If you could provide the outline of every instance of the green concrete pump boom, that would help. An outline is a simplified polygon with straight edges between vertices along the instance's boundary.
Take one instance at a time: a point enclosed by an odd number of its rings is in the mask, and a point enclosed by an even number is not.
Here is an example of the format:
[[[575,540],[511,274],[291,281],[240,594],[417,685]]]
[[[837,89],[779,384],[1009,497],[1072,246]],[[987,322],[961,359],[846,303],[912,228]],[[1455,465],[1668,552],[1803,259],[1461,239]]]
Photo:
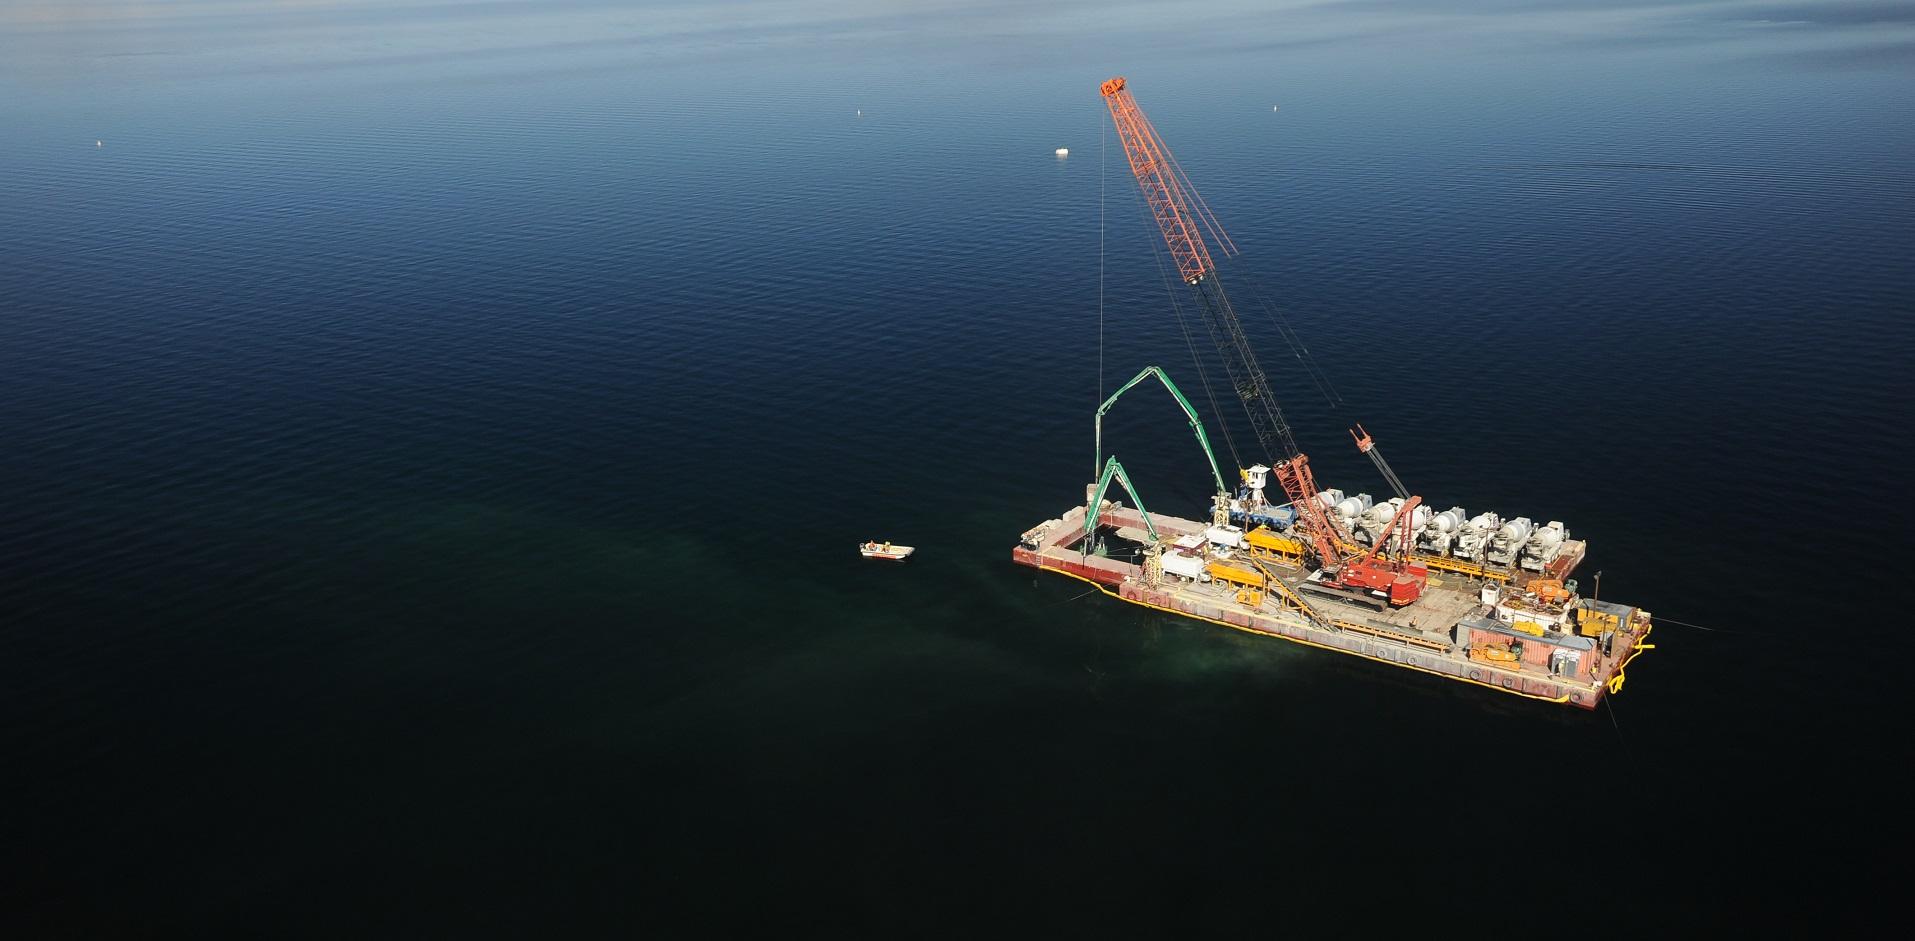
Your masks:
[[[1097,485],[1086,506],[1086,536],[1094,538],[1102,499],[1114,476],[1135,503],[1148,531],[1152,544],[1160,542],[1160,537],[1140,498],[1116,458],[1112,456],[1106,463]],[[1088,537],[1085,544],[1088,550],[1091,541]]]
[[[1121,395],[1153,374],[1164,385],[1188,417],[1190,426],[1209,461],[1217,487],[1218,493],[1227,495],[1228,491],[1198,413],[1188,400],[1160,367],[1152,365],[1146,368],[1122,386],[1101,404],[1095,415],[1097,459],[1101,462],[1101,419]]]

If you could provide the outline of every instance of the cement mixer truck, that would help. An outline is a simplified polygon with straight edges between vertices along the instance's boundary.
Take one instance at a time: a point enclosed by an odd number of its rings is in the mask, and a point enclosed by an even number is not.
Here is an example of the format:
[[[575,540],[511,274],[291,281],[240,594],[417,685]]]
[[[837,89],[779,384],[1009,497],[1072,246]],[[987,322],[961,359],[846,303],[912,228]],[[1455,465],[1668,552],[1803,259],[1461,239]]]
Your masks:
[[[1552,521],[1531,534],[1524,546],[1521,562],[1523,569],[1541,572],[1561,554],[1569,535],[1562,522]]]

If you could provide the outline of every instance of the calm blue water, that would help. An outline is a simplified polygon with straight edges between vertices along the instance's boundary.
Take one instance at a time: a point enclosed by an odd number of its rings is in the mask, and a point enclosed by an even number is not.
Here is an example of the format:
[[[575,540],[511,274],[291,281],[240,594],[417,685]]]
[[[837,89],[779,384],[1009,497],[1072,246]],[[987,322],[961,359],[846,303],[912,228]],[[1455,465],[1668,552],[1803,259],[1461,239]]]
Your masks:
[[[1605,910],[1868,909],[1861,854],[1892,848],[1899,700],[1915,267],[1915,12],[1885,2],[1406,2],[1157,4],[432,2],[1,2],[0,10],[0,702],[5,708],[5,919],[86,936],[221,927],[264,933],[711,933],[830,924],[906,937],[980,925],[1072,932],[1277,930],[1429,903],[1530,926],[1607,924]],[[1082,499],[1099,397],[1149,363],[1198,386],[1095,86],[1122,73],[1243,251],[1230,275],[1275,297],[1348,401],[1330,409],[1259,314],[1249,324],[1324,484],[1383,490],[1341,429],[1363,420],[1409,485],[1436,504],[1561,520],[1590,543],[1603,594],[1712,631],[1667,623],[1610,712],[1576,713],[1105,602],[1007,561],[1018,532]],[[1208,476],[1171,403],[1146,393],[1113,413],[1105,433],[1154,510],[1200,515]],[[871,536],[922,547],[906,567],[861,564],[850,547]]]

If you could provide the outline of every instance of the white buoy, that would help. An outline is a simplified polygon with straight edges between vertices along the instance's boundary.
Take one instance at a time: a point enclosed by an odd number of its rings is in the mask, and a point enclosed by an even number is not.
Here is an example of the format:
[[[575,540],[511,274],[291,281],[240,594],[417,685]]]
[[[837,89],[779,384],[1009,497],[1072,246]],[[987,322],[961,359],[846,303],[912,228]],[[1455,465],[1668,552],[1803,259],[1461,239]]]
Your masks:
[[[1273,105],[1273,109],[1272,107],[1273,112],[1275,112],[1279,110],[1279,106]]]
[[[1057,148],[1055,151],[1055,156],[1062,157],[1068,156],[1069,151],[1068,148]]]
[[[857,112],[857,116],[862,116],[862,112],[860,108]]]
[[[96,148],[103,148],[103,140],[96,140]]]

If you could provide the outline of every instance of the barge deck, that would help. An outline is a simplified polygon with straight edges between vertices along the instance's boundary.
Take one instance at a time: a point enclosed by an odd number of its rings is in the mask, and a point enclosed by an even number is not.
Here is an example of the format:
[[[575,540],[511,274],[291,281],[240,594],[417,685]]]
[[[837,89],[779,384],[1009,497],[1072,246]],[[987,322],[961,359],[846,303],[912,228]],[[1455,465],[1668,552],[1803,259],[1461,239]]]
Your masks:
[[[1647,649],[1653,621],[1647,611],[1599,602],[1578,602],[1615,626],[1599,634],[1498,619],[1495,612],[1524,604],[1521,585],[1536,577],[1562,578],[1583,558],[1585,545],[1566,545],[1561,562],[1542,573],[1506,570],[1497,577],[1480,577],[1456,571],[1432,570],[1422,598],[1390,611],[1301,590],[1312,573],[1254,553],[1242,553],[1242,560],[1269,579],[1259,586],[1226,577],[1204,581],[1163,575],[1148,579],[1145,566],[1086,551],[1085,505],[1028,530],[1011,555],[1020,564],[1090,582],[1114,598],[1254,634],[1270,636],[1532,698],[1594,710],[1605,694],[1621,690],[1627,665]],[[1138,510],[1107,501],[1099,506],[1098,529],[1141,543],[1148,525]],[[1148,517],[1165,543],[1204,538],[1209,524],[1152,513]],[[1490,655],[1513,656],[1514,660],[1492,661]]]

